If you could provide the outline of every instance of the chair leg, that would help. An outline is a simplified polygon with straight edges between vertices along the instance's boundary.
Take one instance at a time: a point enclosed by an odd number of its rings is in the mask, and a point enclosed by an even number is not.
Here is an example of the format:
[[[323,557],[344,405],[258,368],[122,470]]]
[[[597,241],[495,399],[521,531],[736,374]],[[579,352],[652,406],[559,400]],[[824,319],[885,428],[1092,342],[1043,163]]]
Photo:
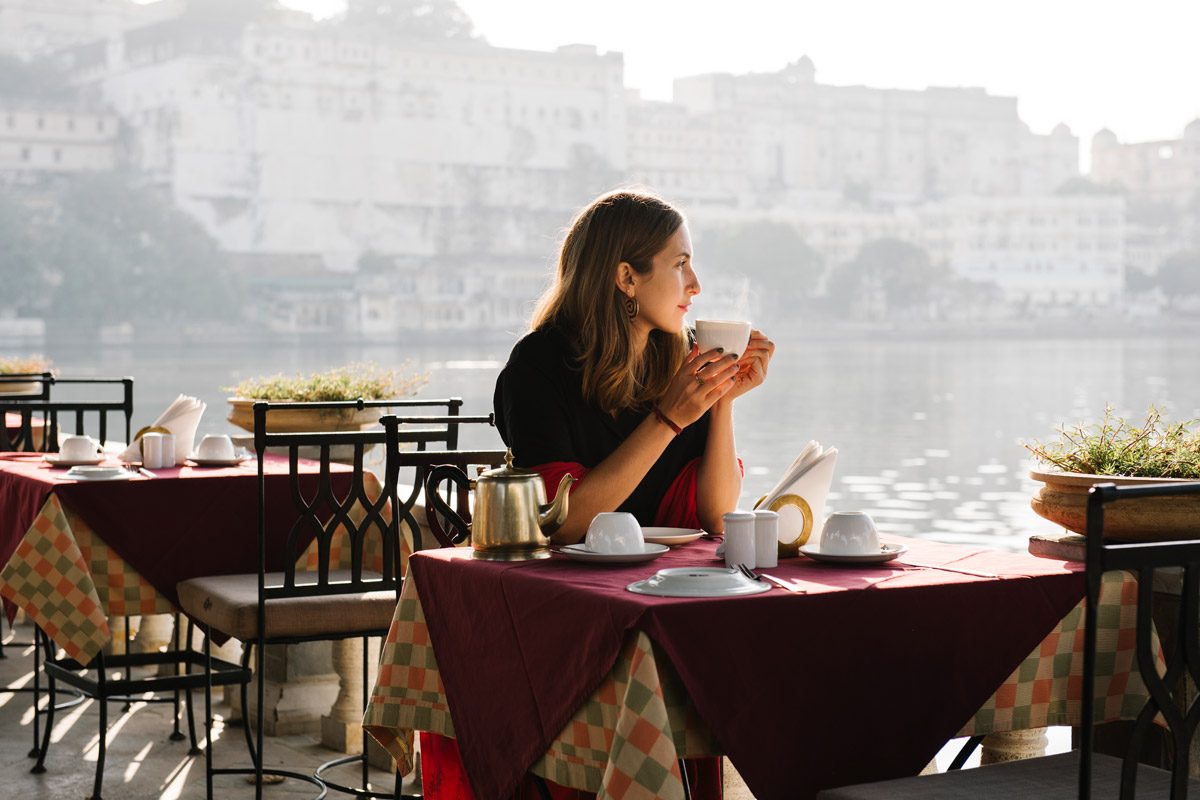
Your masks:
[[[213,800],[212,726],[213,721],[212,708],[212,674],[211,651],[211,627],[205,630],[204,645],[204,658],[205,680],[204,694],[205,704],[205,751],[206,800]]]
[[[130,626],[130,616],[124,616],[124,623],[123,637],[124,645],[124,652],[126,655],[130,654],[131,639],[129,634]],[[131,681],[131,666],[127,663],[124,669],[124,678],[126,682]],[[131,708],[131,701],[127,698],[122,708],[122,713],[127,713]]]
[[[54,714],[56,706],[56,681],[51,675],[47,674],[48,701],[45,724],[40,745],[35,739],[35,748],[37,761],[31,770],[32,774],[43,774],[46,770],[44,762],[48,752],[51,732],[54,724]],[[40,698],[40,690],[38,686],[38,675],[41,671],[41,664],[39,656],[44,645],[46,653],[48,659],[52,654],[49,636],[39,629],[35,630],[35,664],[34,723],[36,736],[38,715],[38,702]]]
[[[40,679],[42,671],[41,662],[41,639],[44,634],[39,628],[35,627],[34,646],[33,698],[32,703],[34,712],[32,728],[33,734],[33,746],[27,757],[39,759],[39,767],[41,764],[41,752],[39,748],[39,712],[38,708],[40,699]],[[54,705],[52,700],[50,707]]]
[[[984,737],[980,735],[970,737],[957,754],[948,768],[948,771],[959,770],[963,767],[974,751],[982,742]]]
[[[262,800],[263,786],[264,739],[265,719],[265,647],[262,638],[254,642],[255,651],[256,695],[257,702],[255,715],[256,725],[255,735],[256,739],[255,778],[255,800]],[[258,630],[260,637],[265,637],[265,630]]]
[[[197,756],[202,752],[198,745],[195,722],[193,690],[189,689],[185,694],[185,701],[190,743],[189,756]],[[192,645],[194,630],[194,623],[189,618],[187,629],[187,646],[190,653]],[[185,664],[186,675],[191,675],[191,663],[189,659]]]
[[[681,758],[678,763],[679,765],[683,791],[685,800],[689,800],[692,796],[692,792],[688,773],[686,760]]]
[[[249,681],[240,684],[239,691],[243,717],[242,726],[252,764],[256,762],[257,758],[253,732],[249,719]],[[246,642],[243,649],[242,662],[243,669],[249,670],[250,662],[254,652],[252,643]]]
[[[180,729],[181,705],[181,690],[177,688],[173,692],[173,730],[169,737],[170,741],[182,741],[185,737]],[[173,618],[172,646],[175,653],[179,653],[180,633],[179,629],[180,617],[176,612]],[[172,666],[178,675],[178,664]]]
[[[369,637],[363,636],[362,641],[362,671],[361,692],[362,708],[365,713],[369,700]],[[369,767],[367,751],[368,745],[368,736],[364,730],[362,741],[361,766],[361,788],[367,789],[369,781]]]
[[[99,726],[98,757],[94,782],[94,791],[90,800],[102,800],[102,785],[106,754],[107,724],[107,695],[106,686],[108,675],[102,651],[97,657],[97,700],[99,708]]]

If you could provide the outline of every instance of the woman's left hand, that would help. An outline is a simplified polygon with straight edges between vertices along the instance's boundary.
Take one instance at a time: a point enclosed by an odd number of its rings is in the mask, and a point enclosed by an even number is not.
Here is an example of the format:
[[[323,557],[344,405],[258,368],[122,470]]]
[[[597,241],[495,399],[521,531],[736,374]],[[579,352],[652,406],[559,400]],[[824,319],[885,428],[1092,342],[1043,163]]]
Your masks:
[[[740,396],[762,384],[766,378],[769,364],[775,349],[775,344],[759,330],[752,330],[748,345],[738,362],[738,369],[733,387],[723,399],[730,400]]]

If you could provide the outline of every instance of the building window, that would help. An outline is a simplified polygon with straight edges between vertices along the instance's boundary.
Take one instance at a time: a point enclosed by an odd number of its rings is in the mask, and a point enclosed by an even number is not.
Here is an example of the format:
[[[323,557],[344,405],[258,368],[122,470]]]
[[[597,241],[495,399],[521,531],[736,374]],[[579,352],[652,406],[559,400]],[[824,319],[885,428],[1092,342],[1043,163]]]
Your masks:
[[[44,117],[40,116],[36,118],[36,126],[38,130],[43,130],[45,126],[45,122]]]
[[[52,152],[54,162],[57,164],[62,164],[62,148],[54,148]]]
[[[66,126],[68,131],[74,131],[76,128],[76,123],[74,117],[70,117],[67,119]]]
[[[96,128],[97,132],[103,132],[105,128],[105,123],[103,119],[97,119]]]
[[[20,151],[20,158],[22,162],[27,162],[31,160],[31,151],[29,147],[22,147]]]

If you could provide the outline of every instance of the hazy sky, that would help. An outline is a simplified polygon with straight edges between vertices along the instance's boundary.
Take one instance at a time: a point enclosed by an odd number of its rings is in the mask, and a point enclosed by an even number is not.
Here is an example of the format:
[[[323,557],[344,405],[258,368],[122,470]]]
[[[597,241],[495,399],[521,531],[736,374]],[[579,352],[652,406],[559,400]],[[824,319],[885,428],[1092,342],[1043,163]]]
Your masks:
[[[582,42],[625,53],[626,84],[655,99],[669,99],[673,77],[706,72],[774,71],[806,53],[815,61],[819,83],[920,89],[929,86],[982,86],[994,94],[1019,97],[1019,113],[1035,132],[1044,133],[1063,120],[1083,139],[1085,153],[1091,134],[1107,125],[1125,142],[1179,137],[1185,124],[1200,116],[1200,3],[1195,0],[1090,0],[1008,0],[983,4],[977,0],[824,0],[818,3],[795,0],[589,0],[458,0],[491,45],[546,50],[562,44]],[[341,10],[345,0],[283,0],[287,4],[325,16]]]

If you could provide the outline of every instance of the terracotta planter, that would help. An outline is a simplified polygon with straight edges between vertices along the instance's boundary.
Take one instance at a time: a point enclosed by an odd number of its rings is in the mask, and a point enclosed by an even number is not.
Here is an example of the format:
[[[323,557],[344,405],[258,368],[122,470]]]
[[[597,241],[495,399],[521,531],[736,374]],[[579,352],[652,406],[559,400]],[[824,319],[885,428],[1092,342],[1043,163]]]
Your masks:
[[[1160,541],[1197,537],[1200,517],[1200,497],[1167,497],[1120,501],[1105,507],[1105,537],[1121,541]],[[1113,483],[1119,486],[1142,485],[1161,483],[1190,482],[1185,479],[1153,478],[1137,478],[1052,471],[1045,472],[1031,471],[1030,477],[1044,484],[1030,502],[1035,513],[1075,533],[1086,534],[1086,515],[1087,493],[1091,486],[1102,483]]]
[[[352,409],[342,410],[319,410],[305,409],[273,411],[267,417],[268,431],[273,433],[360,430],[365,426],[374,424],[387,412],[380,408],[368,408],[361,411]],[[231,423],[252,433],[254,428],[253,399],[228,398],[231,410],[227,419]]]
[[[0,394],[32,394],[40,392],[39,383],[34,381],[11,382],[5,381],[0,381]]]

